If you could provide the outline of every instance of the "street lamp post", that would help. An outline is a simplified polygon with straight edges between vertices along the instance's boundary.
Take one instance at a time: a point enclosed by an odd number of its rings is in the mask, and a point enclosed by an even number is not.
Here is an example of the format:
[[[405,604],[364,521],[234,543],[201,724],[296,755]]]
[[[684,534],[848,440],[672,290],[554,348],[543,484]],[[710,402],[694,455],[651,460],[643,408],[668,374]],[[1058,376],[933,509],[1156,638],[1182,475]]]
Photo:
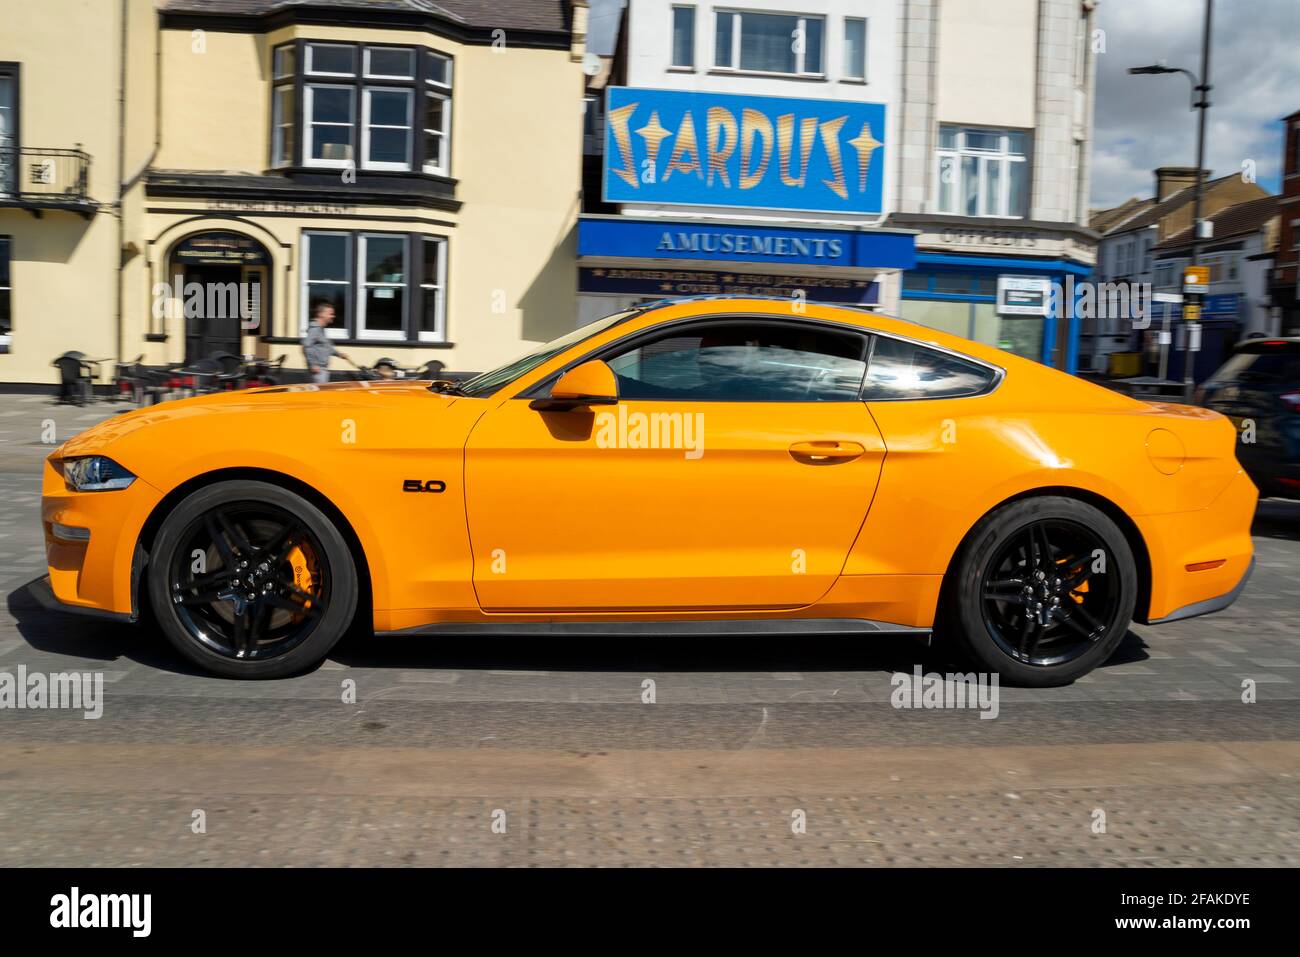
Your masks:
[[[1162,64],[1130,68],[1128,72],[1134,75],[1181,73],[1188,78],[1192,86],[1192,109],[1198,110],[1196,162],[1193,202],[1193,227],[1190,254],[1190,265],[1198,265],[1202,224],[1201,220],[1204,167],[1205,133],[1210,91],[1210,41],[1212,28],[1213,0],[1205,0],[1202,40],[1200,78],[1187,69],[1169,67]],[[1192,330],[1191,324],[1186,322],[1187,305],[1197,306],[1198,324],[1201,293],[1187,293],[1184,305],[1185,335],[1184,392],[1186,401],[1191,401],[1194,385],[1191,344]]]

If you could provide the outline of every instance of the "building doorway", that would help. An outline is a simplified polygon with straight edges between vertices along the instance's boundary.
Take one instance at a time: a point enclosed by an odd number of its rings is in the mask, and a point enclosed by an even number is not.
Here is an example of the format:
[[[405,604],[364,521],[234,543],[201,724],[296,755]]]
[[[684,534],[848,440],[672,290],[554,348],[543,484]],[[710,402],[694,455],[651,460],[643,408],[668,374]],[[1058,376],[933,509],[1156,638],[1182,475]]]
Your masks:
[[[169,260],[172,294],[177,300],[175,307],[184,318],[186,365],[221,353],[240,356],[265,353],[263,338],[269,332],[266,322],[270,315],[268,279],[270,259],[264,247],[257,241],[238,233],[213,231],[195,234],[185,238],[174,247]]]

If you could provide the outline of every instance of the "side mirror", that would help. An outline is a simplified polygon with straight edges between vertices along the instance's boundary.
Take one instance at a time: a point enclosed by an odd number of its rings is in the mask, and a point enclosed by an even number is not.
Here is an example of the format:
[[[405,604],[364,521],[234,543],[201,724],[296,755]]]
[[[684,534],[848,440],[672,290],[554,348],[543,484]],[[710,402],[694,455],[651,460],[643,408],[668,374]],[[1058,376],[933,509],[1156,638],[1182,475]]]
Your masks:
[[[585,406],[618,404],[617,380],[612,370],[602,360],[591,360],[567,371],[552,386],[549,398],[533,400],[529,408],[544,411],[568,410]]]

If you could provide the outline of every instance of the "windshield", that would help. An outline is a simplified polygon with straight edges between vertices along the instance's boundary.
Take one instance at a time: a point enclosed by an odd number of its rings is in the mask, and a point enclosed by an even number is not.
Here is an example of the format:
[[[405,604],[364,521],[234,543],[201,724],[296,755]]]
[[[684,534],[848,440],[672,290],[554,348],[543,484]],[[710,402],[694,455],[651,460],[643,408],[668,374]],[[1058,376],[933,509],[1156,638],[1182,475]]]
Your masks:
[[[459,391],[466,396],[486,396],[491,394],[576,344],[595,335],[616,324],[631,315],[633,311],[625,311],[602,318],[572,331],[505,365],[481,374],[462,383]]]

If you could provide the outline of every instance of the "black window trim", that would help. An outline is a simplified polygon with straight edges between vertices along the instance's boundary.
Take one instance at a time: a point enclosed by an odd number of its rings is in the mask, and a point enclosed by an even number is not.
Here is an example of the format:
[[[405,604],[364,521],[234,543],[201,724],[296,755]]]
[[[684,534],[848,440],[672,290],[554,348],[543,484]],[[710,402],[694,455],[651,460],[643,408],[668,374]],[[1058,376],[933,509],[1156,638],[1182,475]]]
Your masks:
[[[867,340],[864,344],[864,374],[857,398],[852,400],[805,400],[797,404],[828,404],[841,401],[882,402],[915,401],[938,401],[986,396],[995,391],[1005,378],[1005,369],[994,364],[937,344],[869,327],[864,327],[816,317],[793,318],[749,313],[720,313],[706,316],[692,316],[658,324],[632,332],[586,353],[571,361],[511,398],[530,400],[548,397],[550,388],[564,373],[585,362],[597,359],[604,361],[613,351],[627,348],[666,329],[719,321],[749,324],[769,324],[785,326],[816,325],[836,332],[854,334]],[[994,375],[984,388],[968,394],[949,396],[881,398],[868,400],[863,397],[876,337],[884,337],[943,354],[988,370]],[[726,399],[692,399],[699,402],[745,401],[757,404],[778,402],[791,403],[789,399],[730,400]]]
[[[7,283],[3,288],[9,292],[9,312],[6,318],[7,322],[7,328],[0,328],[0,337],[8,337],[12,340],[13,330],[13,254],[14,240],[12,235],[7,233],[0,233],[0,246],[4,251],[4,255],[7,260],[5,265],[8,276]],[[0,350],[7,352],[9,346],[0,342]]]

